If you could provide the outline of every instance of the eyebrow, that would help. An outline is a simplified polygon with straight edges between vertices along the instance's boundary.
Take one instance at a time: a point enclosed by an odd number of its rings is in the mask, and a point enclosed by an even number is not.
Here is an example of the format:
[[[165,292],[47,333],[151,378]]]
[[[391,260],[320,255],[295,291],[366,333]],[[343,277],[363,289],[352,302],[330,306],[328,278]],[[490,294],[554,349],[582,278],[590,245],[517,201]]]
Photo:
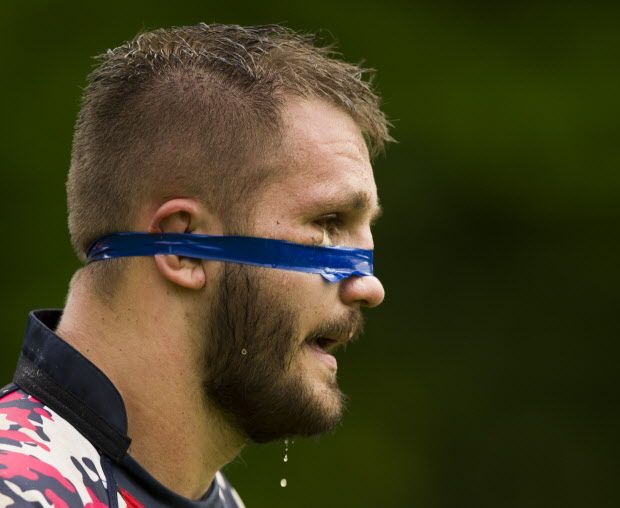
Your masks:
[[[336,211],[341,210],[361,212],[370,212],[370,223],[373,224],[380,218],[383,213],[383,209],[379,203],[374,204],[374,201],[368,193],[364,191],[357,191],[342,197],[338,196],[315,202],[316,208],[327,209],[332,209]]]

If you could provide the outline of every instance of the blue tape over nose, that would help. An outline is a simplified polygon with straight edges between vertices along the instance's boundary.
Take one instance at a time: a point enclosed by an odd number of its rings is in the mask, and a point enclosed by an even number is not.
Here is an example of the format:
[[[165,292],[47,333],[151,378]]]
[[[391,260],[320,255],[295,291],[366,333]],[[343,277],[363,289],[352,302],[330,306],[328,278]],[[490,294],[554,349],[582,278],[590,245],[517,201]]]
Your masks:
[[[92,244],[87,253],[87,263],[120,257],[139,256],[151,256],[161,254],[171,254],[185,257],[214,260],[310,273],[320,274],[327,281],[334,282],[353,276],[367,276],[373,274],[373,251],[346,247],[312,246],[271,239],[237,236],[216,236],[181,233],[170,233],[156,234],[127,232],[108,235],[99,239]]]

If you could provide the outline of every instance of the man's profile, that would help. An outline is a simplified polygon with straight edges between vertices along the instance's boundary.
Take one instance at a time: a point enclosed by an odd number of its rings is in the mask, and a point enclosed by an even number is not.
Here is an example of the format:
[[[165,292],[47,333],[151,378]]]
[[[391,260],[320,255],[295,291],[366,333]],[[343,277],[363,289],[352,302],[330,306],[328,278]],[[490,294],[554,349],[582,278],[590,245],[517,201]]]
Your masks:
[[[361,307],[377,307],[385,297],[382,285],[371,273],[372,225],[380,210],[370,159],[391,139],[377,96],[364,78],[365,70],[337,59],[329,49],[313,45],[312,39],[279,26],[247,27],[199,24],[195,26],[153,30],[101,55],[87,85],[76,124],[67,186],[69,233],[76,253],[86,264],[73,276],[64,309],[32,311],[13,383],[0,391],[0,506],[172,506],[235,507],[244,505],[219,470],[234,458],[246,443],[320,434],[333,428],[341,419],[345,399],[337,384],[334,351],[362,332]],[[92,252],[111,238],[143,242],[94,260]],[[167,241],[154,255],[146,253],[144,241]],[[222,246],[216,253],[210,241]]]

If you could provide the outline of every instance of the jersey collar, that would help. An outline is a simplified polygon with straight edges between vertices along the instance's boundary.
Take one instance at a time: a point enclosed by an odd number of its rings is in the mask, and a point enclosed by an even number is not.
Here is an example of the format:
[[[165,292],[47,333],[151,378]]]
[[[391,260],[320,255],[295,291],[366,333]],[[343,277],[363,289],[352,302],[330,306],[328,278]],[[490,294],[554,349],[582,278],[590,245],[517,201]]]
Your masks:
[[[121,395],[104,373],[78,351],[62,339],[54,332],[61,318],[62,310],[51,309],[32,311],[29,315],[22,349],[13,382],[51,408],[75,427],[101,451],[119,463],[125,455],[131,441],[127,434],[127,415]]]

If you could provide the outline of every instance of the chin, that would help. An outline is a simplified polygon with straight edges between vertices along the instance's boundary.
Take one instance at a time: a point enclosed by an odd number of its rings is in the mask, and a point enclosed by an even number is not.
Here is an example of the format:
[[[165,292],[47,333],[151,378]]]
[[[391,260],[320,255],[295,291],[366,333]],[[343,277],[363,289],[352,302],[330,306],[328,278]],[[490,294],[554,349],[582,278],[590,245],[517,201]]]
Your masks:
[[[324,427],[312,435],[322,434],[331,430],[337,426],[341,422],[344,410],[345,400],[345,395],[337,387],[333,388],[325,388],[316,394],[318,401],[322,409],[323,417],[325,423]]]
[[[262,411],[253,414],[251,418],[245,419],[243,427],[247,436],[256,443],[264,443],[289,437],[301,436],[306,437],[317,436],[333,430],[341,421],[345,405],[346,398],[336,384],[335,377],[329,381],[296,377],[285,385],[277,397],[270,397],[272,403],[271,407],[263,407]]]
[[[314,371],[306,379],[306,384],[308,392],[313,400],[313,404],[318,408],[323,415],[326,422],[330,422],[327,426],[326,431],[336,426],[341,420],[344,409],[346,397],[341,391],[338,386],[335,372],[326,373],[322,371],[318,377]]]

